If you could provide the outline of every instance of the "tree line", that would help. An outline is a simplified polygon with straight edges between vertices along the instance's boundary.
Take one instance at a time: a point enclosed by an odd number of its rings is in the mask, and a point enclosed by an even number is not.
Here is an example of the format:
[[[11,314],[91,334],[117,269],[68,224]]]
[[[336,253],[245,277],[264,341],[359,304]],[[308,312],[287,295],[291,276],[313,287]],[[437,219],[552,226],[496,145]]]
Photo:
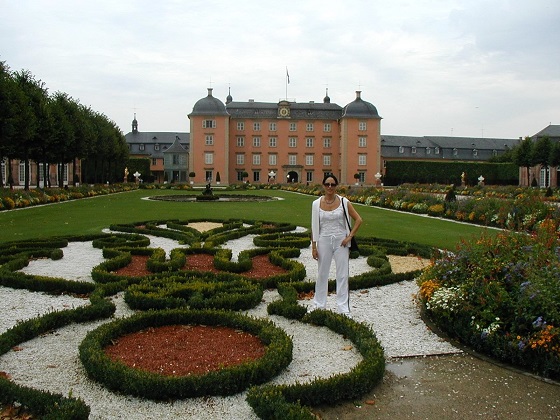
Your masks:
[[[530,137],[526,137],[523,141],[514,148],[505,156],[501,159],[507,159],[519,167],[526,168],[527,186],[537,186],[537,179],[530,179],[530,173],[529,168],[534,167],[539,165],[547,171],[551,167],[560,166],[560,142],[553,142],[547,135],[534,140]],[[547,188],[550,185],[542,185]]]
[[[45,181],[45,186],[50,186],[49,168],[53,165],[57,165],[57,185],[63,187],[63,175],[65,164],[71,164],[72,172],[68,174],[70,182],[101,183],[122,181],[122,173],[128,158],[128,148],[124,135],[115,123],[103,114],[95,111],[63,92],[58,91],[50,95],[44,83],[27,70],[11,71],[5,62],[0,62],[0,162],[7,161],[7,180],[0,170],[0,187],[7,185],[13,186],[12,160],[24,161],[25,173],[24,189],[35,183],[38,187],[41,176]],[[36,178],[31,180],[30,173],[31,162],[37,165]],[[79,169],[78,161],[81,161],[81,173]]]

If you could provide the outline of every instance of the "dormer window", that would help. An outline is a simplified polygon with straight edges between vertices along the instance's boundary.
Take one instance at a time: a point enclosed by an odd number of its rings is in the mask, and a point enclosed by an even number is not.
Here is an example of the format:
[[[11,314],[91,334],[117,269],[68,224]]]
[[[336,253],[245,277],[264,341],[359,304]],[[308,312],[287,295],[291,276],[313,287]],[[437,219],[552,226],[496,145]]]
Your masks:
[[[139,144],[139,149],[140,151],[144,151],[145,149],[145,145],[143,144]]]
[[[157,142],[154,146],[154,150],[157,151],[161,150],[160,149],[160,146]]]
[[[416,154],[416,147],[414,146],[411,147],[411,152],[412,154]]]
[[[403,146],[399,146],[399,153],[402,154],[404,153],[404,148]]]

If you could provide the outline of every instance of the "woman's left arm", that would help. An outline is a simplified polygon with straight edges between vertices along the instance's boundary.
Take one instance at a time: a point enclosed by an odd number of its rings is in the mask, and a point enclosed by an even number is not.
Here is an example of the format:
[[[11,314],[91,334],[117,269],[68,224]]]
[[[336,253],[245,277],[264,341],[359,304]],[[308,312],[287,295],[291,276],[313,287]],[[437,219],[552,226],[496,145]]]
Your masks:
[[[352,230],[350,232],[349,236],[352,237],[357,233],[362,222],[362,219],[358,212],[355,210],[351,202],[349,200],[348,203],[348,212],[350,216],[353,220],[354,222],[352,226]]]
[[[350,242],[352,238],[357,232],[362,222],[362,219],[358,212],[356,211],[349,200],[348,199],[347,204],[348,213],[353,220],[352,228],[349,234],[342,242],[342,246],[347,246]]]

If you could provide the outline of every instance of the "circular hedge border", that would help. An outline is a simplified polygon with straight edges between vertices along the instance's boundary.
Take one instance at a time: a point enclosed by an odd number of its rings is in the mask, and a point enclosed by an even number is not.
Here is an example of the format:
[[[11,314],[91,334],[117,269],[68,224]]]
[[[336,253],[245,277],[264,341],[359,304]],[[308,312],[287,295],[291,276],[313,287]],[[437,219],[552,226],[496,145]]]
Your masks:
[[[183,195],[172,195],[154,196],[148,197],[150,200],[161,201],[188,202],[205,201],[217,202],[215,201],[224,202],[256,202],[277,200],[277,198],[273,197],[255,195],[235,194],[225,194],[201,195],[185,194]]]
[[[180,399],[210,395],[231,395],[242,391],[253,385],[265,383],[281,372],[292,360],[293,343],[288,335],[270,321],[257,319],[236,313],[213,310],[165,310],[142,313],[103,325],[88,333],[79,347],[80,358],[89,376],[112,390],[144,398],[157,400]],[[145,328],[169,325],[186,325],[197,324],[229,327],[242,330],[257,336],[266,346],[265,354],[260,358],[249,362],[200,375],[196,374],[178,377],[161,375],[129,367],[122,362],[111,359],[104,350],[111,342],[121,336],[139,331]]]

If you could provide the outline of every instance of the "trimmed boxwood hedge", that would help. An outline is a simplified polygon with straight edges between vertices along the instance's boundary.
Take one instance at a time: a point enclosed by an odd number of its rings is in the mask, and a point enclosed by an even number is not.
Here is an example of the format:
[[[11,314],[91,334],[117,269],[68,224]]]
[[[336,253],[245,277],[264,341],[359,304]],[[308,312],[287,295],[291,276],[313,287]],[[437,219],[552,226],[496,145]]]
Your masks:
[[[181,221],[153,221],[110,226],[125,233],[96,234],[34,241],[14,242],[0,246],[0,285],[55,293],[78,293],[89,294],[91,306],[52,313],[21,323],[0,335],[0,353],[5,353],[15,346],[40,334],[74,322],[85,322],[111,316],[116,307],[106,298],[123,291],[130,306],[137,309],[157,309],[189,306],[189,312],[219,313],[234,320],[239,314],[225,310],[214,311],[207,308],[249,309],[261,303],[263,287],[277,287],[282,299],[268,305],[268,313],[325,326],[352,339],[365,360],[346,374],[314,381],[309,384],[277,387],[268,385],[251,388],[247,398],[259,416],[266,418],[310,418],[311,414],[302,404],[319,404],[327,394],[329,403],[361,395],[375,385],[383,373],[383,354],[371,330],[339,315],[319,310],[307,315],[305,307],[298,304],[298,293],[311,291],[314,287],[314,282],[304,282],[305,270],[302,264],[290,259],[299,257],[299,247],[309,246],[309,238],[304,234],[294,234],[295,225],[263,221],[235,220],[199,220]],[[190,254],[203,252],[213,255],[218,263],[234,267],[230,252],[215,246],[248,234],[257,236],[257,243],[268,246],[244,251],[238,256],[241,264],[257,255],[268,254],[271,263],[285,268],[288,273],[263,279],[250,279],[233,272],[208,273],[178,270],[181,261]],[[36,257],[60,258],[69,241],[93,241],[93,245],[103,250],[103,256],[109,259],[93,269],[92,276],[97,283],[74,282],[63,279],[26,275],[18,271]],[[400,274],[392,273],[385,254],[431,256],[431,248],[412,244],[374,238],[359,238],[361,256],[366,256],[373,270],[350,278],[350,289],[364,288],[412,279],[419,271]],[[0,377],[0,402],[19,402],[43,418],[71,419],[86,419],[90,410],[82,401],[22,387]],[[148,263],[153,274],[141,277],[121,276],[111,272],[129,263],[132,255],[149,255]],[[171,237],[191,246],[173,250],[168,261],[162,249],[147,248],[151,242],[143,234]],[[215,221],[224,225],[207,232],[194,232],[186,225],[197,221]],[[185,310],[166,310],[148,311],[155,317],[168,312],[185,312]],[[140,383],[126,385],[133,388],[146,379],[141,374]],[[328,289],[335,290],[335,281],[330,281]],[[260,376],[247,370],[246,377]],[[209,378],[208,383],[223,382]],[[158,227],[167,223],[167,229]],[[226,386],[228,392],[237,392]],[[371,348],[370,354],[363,348]],[[156,389],[155,394],[164,392]]]
[[[146,312],[105,324],[88,333],[79,348],[80,359],[91,378],[102,383],[110,389],[139,397],[157,400],[197,397],[207,395],[231,395],[242,391],[252,385],[266,382],[282,371],[292,360],[292,342],[286,333],[268,320],[259,320],[236,313],[221,311],[165,310],[167,311]],[[259,337],[266,346],[265,354],[259,359],[204,374],[196,374],[184,376],[165,376],[132,368],[119,361],[112,360],[104,350],[111,342],[121,336],[139,331],[145,328],[169,325],[189,325],[187,324],[218,325],[243,330]]]

